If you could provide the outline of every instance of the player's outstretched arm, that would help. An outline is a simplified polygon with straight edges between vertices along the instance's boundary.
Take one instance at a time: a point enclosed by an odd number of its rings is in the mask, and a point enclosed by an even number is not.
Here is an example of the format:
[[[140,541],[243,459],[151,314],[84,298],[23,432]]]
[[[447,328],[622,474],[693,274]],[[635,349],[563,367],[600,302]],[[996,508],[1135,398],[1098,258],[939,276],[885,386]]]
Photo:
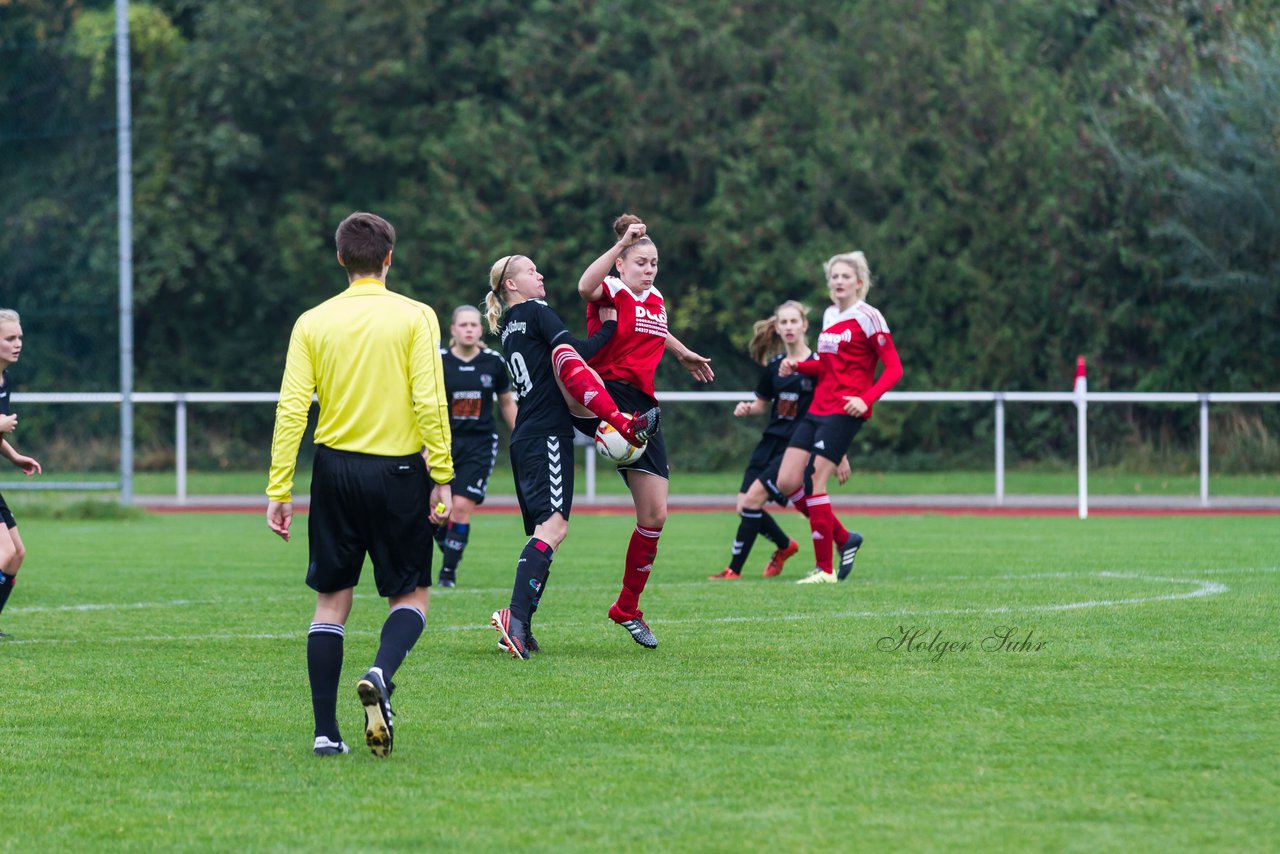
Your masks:
[[[0,440],[0,453],[14,465],[29,476],[42,473],[42,467],[37,459],[20,453],[6,440]]]
[[[694,352],[677,339],[672,333],[668,332],[665,344],[666,351],[673,353],[685,369],[699,382],[710,382],[714,380],[714,373],[710,364],[711,360]]]

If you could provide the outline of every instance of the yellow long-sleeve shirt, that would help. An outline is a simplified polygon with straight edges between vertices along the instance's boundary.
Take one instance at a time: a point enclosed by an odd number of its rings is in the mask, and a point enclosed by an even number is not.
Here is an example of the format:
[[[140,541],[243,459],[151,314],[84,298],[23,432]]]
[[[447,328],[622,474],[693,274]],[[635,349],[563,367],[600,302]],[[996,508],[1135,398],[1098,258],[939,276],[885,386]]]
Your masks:
[[[452,482],[451,434],[439,346],[441,337],[437,316],[431,307],[390,291],[377,279],[366,278],[353,281],[347,290],[300,315],[290,340],[275,421],[267,495],[271,501],[291,501],[297,455],[314,393],[319,401],[315,442],[333,449],[382,456],[404,456],[425,450],[432,480],[441,484]]]

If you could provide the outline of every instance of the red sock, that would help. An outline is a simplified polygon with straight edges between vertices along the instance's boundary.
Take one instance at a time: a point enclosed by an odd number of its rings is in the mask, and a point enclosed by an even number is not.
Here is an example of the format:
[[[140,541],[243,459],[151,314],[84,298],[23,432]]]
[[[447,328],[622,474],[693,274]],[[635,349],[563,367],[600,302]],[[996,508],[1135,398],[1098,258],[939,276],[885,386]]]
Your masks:
[[[807,507],[807,498],[803,486],[787,497],[788,501],[802,514],[807,517],[810,515]]]
[[[832,534],[833,543],[841,546],[848,540],[849,532],[832,512],[833,530]],[[807,499],[802,488],[792,495],[788,497],[788,501],[794,504],[797,510],[808,518],[810,514]]]
[[[553,366],[569,395],[593,414],[611,425],[626,437],[631,435],[626,423],[632,420],[620,412],[613,398],[589,368],[581,357],[572,347],[560,346],[553,353]]]
[[[639,599],[648,581],[657,552],[658,541],[661,534],[661,528],[653,529],[637,525],[631,537],[627,551],[622,588],[615,607],[628,619],[634,618],[639,612]]]
[[[812,532],[816,566],[828,573],[833,572],[833,529],[835,525],[835,519],[827,493],[808,496],[806,503],[810,513],[809,519]]]

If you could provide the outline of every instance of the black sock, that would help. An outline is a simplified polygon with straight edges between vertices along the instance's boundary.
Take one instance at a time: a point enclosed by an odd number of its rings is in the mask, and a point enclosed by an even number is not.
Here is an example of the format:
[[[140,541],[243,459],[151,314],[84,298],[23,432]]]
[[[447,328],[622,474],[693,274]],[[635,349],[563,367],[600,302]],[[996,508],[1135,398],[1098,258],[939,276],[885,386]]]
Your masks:
[[[512,614],[527,625],[539,601],[549,573],[549,567],[554,555],[554,550],[545,542],[535,537],[531,537],[522,551],[517,566],[510,607]]]
[[[2,612],[5,604],[8,600],[12,589],[16,581],[16,576],[9,575],[5,573],[0,573],[0,612]]]
[[[385,681],[389,687],[395,672],[403,662],[408,653],[414,646],[425,628],[425,616],[413,606],[401,605],[393,608],[383,625],[380,637],[380,643],[373,666],[381,669]]]
[[[790,544],[791,538],[783,531],[774,518],[768,511],[761,509],[762,516],[760,528],[760,533],[767,537],[771,541],[780,549],[784,549]]]
[[[315,724],[315,737],[323,736],[335,741],[341,741],[336,714],[337,697],[343,660],[344,629],[343,625],[328,623],[311,623],[307,646],[307,662]]]
[[[469,538],[470,523],[450,523],[440,542],[443,556],[442,571],[455,571],[461,560]]]
[[[549,567],[550,561],[549,559],[547,569],[542,579],[540,588],[534,596],[531,603],[530,616],[530,623],[533,616],[536,612],[539,606],[541,596],[545,594],[546,588],[549,581]]]
[[[740,513],[741,520],[734,540],[731,560],[728,568],[740,574],[760,530],[763,510],[744,508]]]

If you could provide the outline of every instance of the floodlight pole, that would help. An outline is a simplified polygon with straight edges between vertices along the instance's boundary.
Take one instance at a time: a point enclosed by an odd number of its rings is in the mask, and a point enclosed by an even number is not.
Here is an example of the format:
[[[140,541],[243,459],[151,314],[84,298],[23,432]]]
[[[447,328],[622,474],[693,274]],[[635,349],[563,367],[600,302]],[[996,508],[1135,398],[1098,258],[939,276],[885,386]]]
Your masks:
[[[121,407],[120,412],[120,503],[126,506],[133,502],[133,381],[132,246],[131,111],[128,4],[127,0],[116,0],[116,66],[117,70],[118,218],[119,320],[120,378]]]

